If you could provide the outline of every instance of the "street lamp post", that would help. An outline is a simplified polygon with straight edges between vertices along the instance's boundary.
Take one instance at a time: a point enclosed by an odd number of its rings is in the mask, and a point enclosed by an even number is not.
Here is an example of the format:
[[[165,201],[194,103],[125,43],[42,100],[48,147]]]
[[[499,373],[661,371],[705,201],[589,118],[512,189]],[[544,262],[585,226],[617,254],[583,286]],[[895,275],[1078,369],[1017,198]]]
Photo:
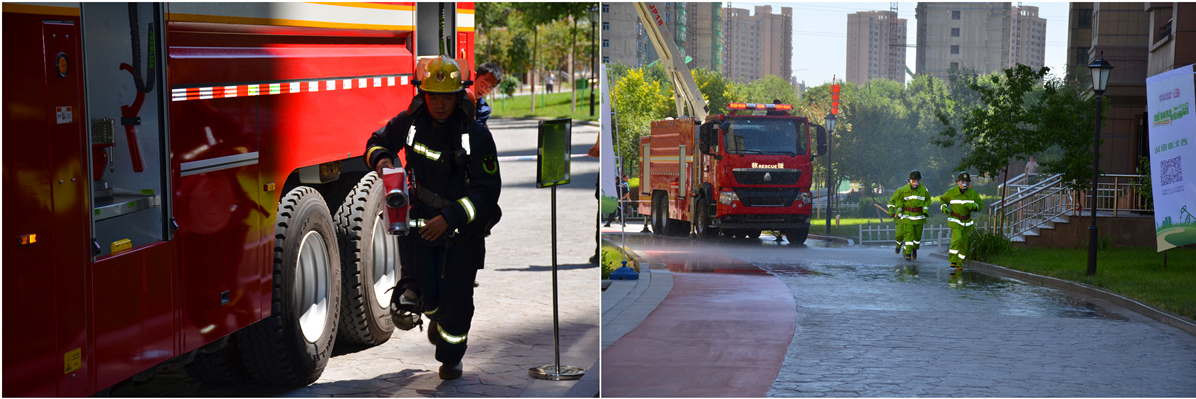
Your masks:
[[[826,160],[827,181],[826,182],[826,219],[825,234],[830,235],[831,205],[831,188],[832,182],[831,175],[831,144],[834,130],[837,119],[833,112],[827,115],[824,120],[827,131],[827,154],[825,154]]]
[[[1094,137],[1094,143],[1093,174],[1090,201],[1091,211],[1090,238],[1087,269],[1087,276],[1093,276],[1096,272],[1097,250],[1097,242],[1098,236],[1096,224],[1096,217],[1099,168],[1099,152],[1101,123],[1103,111],[1102,104],[1103,93],[1106,89],[1109,76],[1113,66],[1103,59],[1103,50],[1098,58],[1088,66],[1091,72],[1093,88],[1097,101],[1096,123]]]
[[[594,6],[589,9],[590,22],[592,27],[591,77],[589,84],[590,90],[590,116],[594,116],[595,112],[595,86],[597,82],[595,78],[598,67],[597,57],[596,32],[598,21],[598,7]]]

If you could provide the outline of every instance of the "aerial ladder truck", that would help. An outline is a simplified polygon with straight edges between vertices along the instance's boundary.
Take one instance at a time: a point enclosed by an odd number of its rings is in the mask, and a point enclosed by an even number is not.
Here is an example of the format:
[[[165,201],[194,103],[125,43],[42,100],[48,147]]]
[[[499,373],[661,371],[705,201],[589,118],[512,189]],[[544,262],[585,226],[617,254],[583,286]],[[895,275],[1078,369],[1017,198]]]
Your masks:
[[[636,2],[634,6],[674,87],[674,97],[679,117],[652,122],[649,135],[640,139],[641,197],[650,199],[639,203],[639,213],[649,216],[653,233],[661,235],[688,235],[692,232],[701,237],[716,237],[720,234],[737,238],[758,238],[762,231],[779,231],[786,235],[791,243],[803,243],[808,235],[813,198],[810,192],[812,177],[811,125],[806,118],[789,115],[792,105],[731,103],[729,114],[709,115],[709,109],[673,39],[662,27],[666,22],[656,6]],[[825,147],[825,134],[817,134],[820,153]]]

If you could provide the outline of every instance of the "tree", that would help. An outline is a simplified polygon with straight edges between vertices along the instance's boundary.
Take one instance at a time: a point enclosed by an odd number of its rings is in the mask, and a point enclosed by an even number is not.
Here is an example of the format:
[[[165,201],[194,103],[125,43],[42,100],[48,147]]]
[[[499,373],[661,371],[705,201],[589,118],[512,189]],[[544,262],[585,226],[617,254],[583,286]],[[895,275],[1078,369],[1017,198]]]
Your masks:
[[[795,104],[798,99],[796,88],[783,79],[774,75],[768,75],[751,83],[747,86],[745,102],[756,103],[770,104],[777,99],[781,100],[781,104]]]
[[[1064,84],[1060,78],[1042,82],[1050,68],[1045,67],[1037,71],[1020,64],[983,79],[971,81],[966,86],[978,94],[980,105],[962,112],[955,125],[946,112],[936,114],[945,128],[934,143],[945,148],[959,145],[966,150],[958,165],[960,169],[975,169],[980,173],[993,175],[1000,173],[1007,176],[1008,166],[1012,160],[1024,161],[1032,154],[1054,151],[1055,156],[1043,162],[1044,170],[1077,178],[1083,174],[1081,165],[1087,146],[1085,140],[1079,139],[1084,131],[1085,120],[1092,121],[1088,114],[1094,108],[1083,97],[1082,91],[1073,85]],[[1007,193],[1001,192],[1002,202]],[[989,84],[982,84],[986,79]]]
[[[707,103],[709,114],[723,114],[727,113],[727,104],[738,102],[744,102],[743,88],[731,80],[726,78],[720,72],[700,68],[692,70],[691,73],[699,89]]]
[[[643,69],[628,69],[625,75],[614,83],[612,93],[614,109],[616,113],[616,126],[618,137],[618,154],[623,160],[625,166],[630,166],[633,170],[639,163],[639,139],[649,132],[651,122],[665,118],[668,112],[675,112],[672,106],[672,97],[662,94],[661,82],[646,79]],[[634,173],[628,169],[627,174]]]

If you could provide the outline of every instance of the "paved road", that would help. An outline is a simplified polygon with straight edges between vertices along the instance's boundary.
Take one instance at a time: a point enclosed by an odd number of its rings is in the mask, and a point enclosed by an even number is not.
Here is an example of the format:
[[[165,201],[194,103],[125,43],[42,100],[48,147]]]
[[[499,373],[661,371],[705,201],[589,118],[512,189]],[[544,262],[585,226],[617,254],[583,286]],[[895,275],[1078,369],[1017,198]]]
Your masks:
[[[148,382],[114,389],[113,396],[284,396],[315,397],[348,396],[504,396],[593,396],[597,394],[597,369],[581,381],[546,381],[529,378],[527,369],[553,363],[554,353],[552,315],[550,189],[535,189],[535,160],[501,162],[504,188],[499,202],[505,215],[488,240],[486,266],[478,274],[479,285],[475,297],[476,312],[470,334],[470,346],[464,361],[464,378],[445,382],[437,377],[434,349],[420,330],[396,331],[388,342],[373,348],[350,348],[338,346],[322,377],[311,385],[294,390],[250,386],[213,387],[198,384],[181,371],[161,372]],[[561,364],[589,368],[597,365],[599,346],[599,273],[596,266],[587,263],[594,250],[594,215],[597,204],[593,193],[599,167],[596,158],[574,158],[572,165],[572,184],[557,188],[558,258]],[[500,157],[535,154],[537,136],[535,128],[513,128],[494,131]],[[584,154],[596,140],[598,128],[578,126],[573,133],[574,153]]]
[[[662,239],[633,236],[628,244],[656,268],[667,267],[674,286],[660,306],[624,338],[615,342],[602,355],[605,366],[621,361],[614,353],[636,353],[632,344],[663,352],[680,347],[677,340],[638,342],[626,338],[654,333],[640,330],[668,325],[666,305],[672,298],[714,296],[718,291],[694,283],[726,276],[728,281],[756,274],[741,268],[722,268],[721,264],[748,263],[789,288],[796,307],[796,319],[784,357],[766,389],[768,396],[835,397],[861,396],[1074,397],[1196,397],[1196,336],[1107,303],[1075,297],[1053,290],[966,271],[961,278],[951,278],[946,260],[925,255],[916,262],[905,262],[887,249],[832,245],[810,239],[807,246],[778,246],[769,239],[695,244],[692,240]],[[716,397],[727,388],[725,382],[704,378],[687,379],[690,389],[705,389]],[[635,380],[620,381],[612,370],[604,370],[604,391]],[[762,327],[790,322],[783,316],[755,320]],[[647,389],[638,396],[676,396],[672,391]],[[725,262],[708,256],[712,250],[739,262]],[[696,254],[680,267],[670,259]],[[711,313],[711,320],[729,320],[724,313]],[[758,364],[771,362],[771,358],[757,357]],[[680,285],[694,288],[677,291]]]

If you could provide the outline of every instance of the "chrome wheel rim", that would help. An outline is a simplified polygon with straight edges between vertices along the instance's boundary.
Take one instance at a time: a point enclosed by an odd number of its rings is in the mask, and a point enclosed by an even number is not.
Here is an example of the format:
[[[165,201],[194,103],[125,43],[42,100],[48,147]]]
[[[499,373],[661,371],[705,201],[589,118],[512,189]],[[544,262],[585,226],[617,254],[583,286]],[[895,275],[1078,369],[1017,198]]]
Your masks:
[[[299,325],[302,333],[307,341],[314,343],[322,337],[329,316],[331,283],[330,272],[331,263],[326,242],[320,233],[313,231],[309,231],[304,235],[296,263],[296,274],[294,291],[297,297],[296,304],[299,314]]]
[[[389,290],[395,287],[397,272],[396,268],[398,255],[397,237],[388,234],[385,227],[386,223],[381,211],[375,219],[373,233],[372,260],[371,264],[373,292],[376,301],[384,310],[390,306]]]

